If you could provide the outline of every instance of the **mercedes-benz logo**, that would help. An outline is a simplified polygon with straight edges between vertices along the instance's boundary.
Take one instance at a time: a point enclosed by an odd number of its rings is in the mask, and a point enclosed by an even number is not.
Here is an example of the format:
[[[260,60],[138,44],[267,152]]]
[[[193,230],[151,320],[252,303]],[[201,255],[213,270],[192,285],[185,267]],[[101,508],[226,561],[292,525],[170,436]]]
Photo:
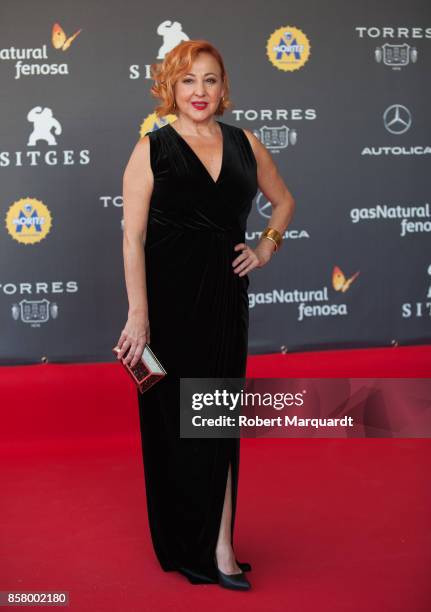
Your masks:
[[[404,106],[399,104],[395,104],[388,107],[383,114],[384,127],[392,134],[401,134],[407,131],[410,127],[412,123],[412,117],[410,111]]]
[[[270,218],[272,214],[272,206],[270,202],[265,199],[261,191],[256,199],[256,205],[257,209],[261,216],[262,216],[266,218]]]

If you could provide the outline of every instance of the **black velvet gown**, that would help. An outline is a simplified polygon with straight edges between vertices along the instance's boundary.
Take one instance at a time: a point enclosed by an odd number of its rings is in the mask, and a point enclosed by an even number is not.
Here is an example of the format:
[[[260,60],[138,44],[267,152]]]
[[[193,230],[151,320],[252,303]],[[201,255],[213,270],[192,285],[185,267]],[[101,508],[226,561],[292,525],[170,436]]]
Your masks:
[[[223,157],[220,175],[215,182],[185,139],[169,123],[149,133],[154,187],[150,204],[145,250],[149,319],[151,336],[150,345],[168,373],[165,378],[138,398],[148,516],[154,550],[164,571],[178,570],[194,584],[217,582],[216,566],[213,559],[222,515],[229,463],[232,467],[232,545],[238,485],[240,439],[197,439],[179,438],[180,419],[179,400],[180,377],[245,377],[248,330],[248,275],[241,277],[233,272],[232,262],[240,253],[233,246],[245,240],[246,221],[257,189],[257,165],[250,143],[241,128],[218,121],[223,134]]]

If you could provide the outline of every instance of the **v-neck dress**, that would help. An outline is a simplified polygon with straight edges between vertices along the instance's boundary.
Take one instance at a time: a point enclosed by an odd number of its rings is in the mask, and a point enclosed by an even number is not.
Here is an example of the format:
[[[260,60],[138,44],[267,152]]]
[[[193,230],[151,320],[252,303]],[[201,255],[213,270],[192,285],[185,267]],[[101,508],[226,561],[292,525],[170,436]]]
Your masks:
[[[148,517],[153,546],[160,565],[166,571],[178,570],[194,584],[218,582],[214,555],[222,514],[229,464],[232,468],[232,500],[231,541],[233,545],[238,483],[240,446],[239,438],[190,439],[180,437],[179,389],[181,377],[245,377],[248,339],[248,275],[241,277],[233,272],[232,262],[240,253],[233,246],[245,240],[246,221],[257,191],[257,163],[249,142],[242,128],[219,121],[223,137],[223,151],[221,169],[217,180],[213,179],[200,159],[184,138],[168,123],[149,132],[151,166],[154,177],[145,244],[145,260],[151,348],[167,370],[168,375],[138,398]]]

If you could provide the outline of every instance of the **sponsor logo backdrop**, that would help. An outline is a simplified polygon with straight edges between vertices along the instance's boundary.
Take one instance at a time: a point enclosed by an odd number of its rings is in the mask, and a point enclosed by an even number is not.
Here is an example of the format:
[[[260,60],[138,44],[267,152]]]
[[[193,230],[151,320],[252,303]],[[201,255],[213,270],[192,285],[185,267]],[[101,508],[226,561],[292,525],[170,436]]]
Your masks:
[[[271,0],[236,4],[221,2],[145,4],[141,2],[106,0],[103,4],[78,1],[53,12],[51,2],[17,2],[3,7],[0,29],[1,126],[0,163],[2,225],[0,237],[0,361],[4,364],[56,361],[113,361],[112,349],[126,320],[128,309],[122,258],[122,173],[136,141],[147,132],[161,126],[153,112],[156,102],[150,95],[150,65],[184,39],[205,38],[217,46],[224,57],[231,84],[234,107],[219,120],[251,130],[271,152],[298,205],[281,250],[265,268],[250,272],[250,353],[281,352],[327,348],[379,346],[429,342],[431,337],[431,221],[430,188],[431,134],[430,126],[431,10],[427,1],[384,0],[366,9],[352,0],[327,3]],[[258,191],[248,223],[247,242],[255,246],[271,215],[271,202]]]

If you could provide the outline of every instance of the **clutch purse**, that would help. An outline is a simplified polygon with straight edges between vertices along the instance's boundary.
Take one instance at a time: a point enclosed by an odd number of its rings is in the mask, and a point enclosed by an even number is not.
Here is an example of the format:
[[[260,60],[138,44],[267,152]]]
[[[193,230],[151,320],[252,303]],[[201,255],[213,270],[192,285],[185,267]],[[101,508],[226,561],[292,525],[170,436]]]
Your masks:
[[[129,363],[124,363],[123,359],[128,355],[128,350],[123,356],[121,362],[124,367],[131,377],[141,393],[143,393],[166,375],[166,371],[151,349],[148,344],[146,344],[142,355],[138,362],[132,367],[131,367]],[[115,355],[119,354],[120,348],[116,346],[112,349]]]

